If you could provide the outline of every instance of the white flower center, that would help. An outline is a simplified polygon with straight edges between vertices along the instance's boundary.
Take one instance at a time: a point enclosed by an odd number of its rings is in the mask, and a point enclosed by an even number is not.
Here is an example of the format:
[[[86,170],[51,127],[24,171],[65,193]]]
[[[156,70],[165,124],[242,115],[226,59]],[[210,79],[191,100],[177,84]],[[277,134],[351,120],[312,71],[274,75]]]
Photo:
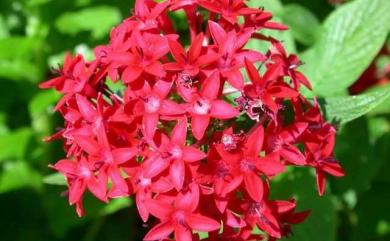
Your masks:
[[[161,104],[161,102],[159,98],[155,96],[150,96],[146,98],[145,103],[145,111],[149,113],[153,113],[157,112],[160,108]]]
[[[201,99],[196,100],[193,105],[193,109],[194,113],[201,115],[207,115],[209,112],[211,108],[211,104],[208,100],[199,98]]]

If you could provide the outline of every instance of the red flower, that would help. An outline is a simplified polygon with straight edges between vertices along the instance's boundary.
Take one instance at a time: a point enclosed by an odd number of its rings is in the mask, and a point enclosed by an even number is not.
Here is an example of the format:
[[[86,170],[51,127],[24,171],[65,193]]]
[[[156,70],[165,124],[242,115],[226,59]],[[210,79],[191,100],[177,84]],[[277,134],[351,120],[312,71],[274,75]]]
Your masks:
[[[171,89],[172,83],[161,80],[158,80],[152,88],[146,81],[142,89],[135,93],[138,97],[137,104],[135,107],[138,113],[139,114],[143,115],[143,129],[145,137],[148,141],[152,140],[157,127],[160,116],[179,116],[185,112],[185,107],[176,103],[172,100],[166,99]]]
[[[211,21],[210,20],[208,25],[215,44],[218,52],[221,57],[219,59],[216,66],[214,68],[218,69],[220,73],[228,82],[232,86],[238,89],[242,89],[244,82],[240,69],[244,66],[244,59],[248,59],[253,62],[262,61],[266,60],[265,56],[258,52],[251,50],[244,50],[243,48],[250,38],[254,30],[249,29],[242,32],[237,33],[233,30],[227,33],[225,31],[218,23]]]
[[[301,122],[296,122],[291,125],[284,128],[272,126],[268,126],[270,127],[266,128],[270,130],[268,135],[267,142],[267,148],[271,153],[276,153],[282,157],[287,161],[293,164],[298,165],[306,165],[306,158],[298,148],[298,147],[294,145],[298,142],[298,139],[301,135],[306,129],[309,123]]]
[[[76,204],[81,205],[83,193],[87,189],[102,201],[107,202],[106,187],[107,181],[104,175],[95,176],[95,168],[92,162],[88,160],[84,157],[81,157],[80,160],[75,161],[73,160],[66,160],[66,159],[58,161],[55,165],[51,166],[52,167],[64,175],[67,179],[69,187],[69,202],[71,205]],[[84,210],[78,210],[78,215],[82,216]]]
[[[218,99],[220,91],[220,80],[218,72],[214,72],[210,77],[205,80],[199,93],[193,96],[190,104],[189,111],[191,115],[191,122],[192,132],[195,138],[199,140],[202,139],[212,117],[223,120],[230,119],[239,115],[238,111],[225,101]]]
[[[219,56],[214,53],[202,54],[202,51],[204,39],[204,35],[201,33],[193,40],[191,44],[187,53],[181,45],[175,40],[169,40],[169,45],[173,58],[177,62],[164,64],[167,70],[181,72],[182,75],[188,75],[192,77],[196,76],[199,72],[201,68],[217,60]]]
[[[51,166],[67,178],[70,205],[75,204],[78,215],[83,215],[82,196],[87,190],[104,202],[117,197],[134,197],[138,212],[144,222],[148,222],[150,214],[158,219],[158,223],[149,231],[144,240],[169,240],[188,241],[201,239],[195,231],[208,232],[208,240],[239,241],[267,239],[273,241],[291,234],[291,225],[302,222],[309,212],[296,212],[295,200],[269,200],[270,187],[274,177],[284,172],[286,165],[312,168],[316,170],[319,195],[325,191],[325,175],[341,176],[345,174],[333,155],[336,131],[332,125],[326,122],[316,101],[310,101],[298,93],[300,84],[310,88],[310,83],[297,68],[301,63],[294,54],[287,54],[281,42],[260,33],[263,28],[285,30],[285,26],[271,21],[272,14],[261,9],[249,8],[243,0],[168,0],[164,1],[136,0],[134,14],[111,31],[109,44],[94,48],[95,59],[87,62],[79,54],[72,58],[68,53],[58,77],[41,84],[41,88],[54,88],[63,95],[55,108],[64,118],[63,128],[46,140],[63,139],[66,158]],[[182,9],[186,15],[189,31],[190,42],[186,48],[182,32],[175,29],[168,12]],[[266,54],[244,48],[250,39],[272,42],[272,47]],[[236,90],[238,107],[234,107],[228,95]],[[123,87],[120,91],[110,88],[112,81]],[[255,226],[262,231],[261,235],[251,234]],[[250,83],[244,83],[244,76],[249,76]],[[247,115],[239,115],[243,109]]]
[[[228,0],[230,1],[222,0],[217,0],[211,1],[199,0],[199,5],[203,7],[212,12],[216,13],[221,14],[222,18],[228,22],[233,25],[236,24],[238,16],[243,16],[261,13],[263,11],[261,10],[247,7],[243,0]]]
[[[326,181],[325,177],[327,173],[333,176],[340,177],[345,175],[343,170],[338,161],[333,158],[333,150],[335,142],[335,132],[330,132],[325,137],[323,141],[318,143],[306,142],[305,144],[307,148],[307,156],[309,164],[316,168],[317,186],[318,192],[321,196],[325,193]]]
[[[288,55],[285,50],[281,43],[277,41],[273,41],[273,44],[270,53],[270,59],[275,62],[276,68],[275,72],[280,76],[286,76],[286,75],[290,77],[294,85],[295,89],[299,89],[301,83],[309,89],[312,88],[310,83],[304,75],[295,68],[299,67],[302,63],[296,55]]]
[[[247,112],[248,116],[252,119],[259,120],[261,115],[265,114],[275,120],[277,114],[279,110],[279,101],[287,98],[289,99],[297,97],[299,94],[289,86],[279,79],[277,74],[278,70],[278,65],[273,65],[269,67],[262,78],[253,64],[247,59],[245,59],[245,64],[247,72],[252,84],[245,86],[244,90],[243,101],[243,107]]]
[[[231,175],[235,177],[234,185],[236,186],[240,185],[243,180],[244,182],[245,189],[253,200],[260,202],[263,200],[263,183],[259,175],[260,174],[264,174],[268,176],[273,176],[284,171],[284,167],[277,159],[272,156],[259,157],[259,156],[263,146],[264,130],[262,126],[258,126],[249,133],[243,149],[232,153],[225,150],[222,145],[218,145],[217,148],[218,152],[222,158],[227,161],[232,162],[234,166],[231,171],[232,171]]]
[[[205,158],[206,154],[202,152],[198,149],[194,147],[190,146],[184,146],[187,138],[187,120],[180,120],[173,130],[170,139],[162,134],[161,141],[159,148],[157,153],[147,160],[146,160],[144,164],[144,168],[145,176],[150,178],[154,177],[159,174],[167,168],[170,167],[170,173],[169,175],[173,184],[179,192],[182,188],[185,176],[185,167],[186,163],[190,164],[191,163],[199,161]]]
[[[220,228],[220,223],[208,217],[196,212],[196,209],[198,205],[199,195],[198,187],[195,185],[186,193],[180,193],[175,199],[173,205],[159,200],[147,200],[146,205],[149,211],[160,220],[160,223],[151,229],[145,237],[144,240],[157,240],[166,238],[174,231],[175,240],[180,241],[192,241],[192,230],[207,232],[217,230]]]

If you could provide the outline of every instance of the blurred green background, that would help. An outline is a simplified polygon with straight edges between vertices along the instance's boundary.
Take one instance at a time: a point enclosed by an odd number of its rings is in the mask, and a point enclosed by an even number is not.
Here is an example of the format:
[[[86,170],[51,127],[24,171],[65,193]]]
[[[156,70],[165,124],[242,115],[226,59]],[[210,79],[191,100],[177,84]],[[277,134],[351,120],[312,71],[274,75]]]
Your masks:
[[[42,138],[51,134],[61,123],[59,116],[53,112],[53,106],[59,96],[51,91],[42,91],[37,88],[38,83],[51,77],[54,69],[59,66],[66,51],[82,53],[88,58],[92,58],[91,47],[107,43],[109,30],[132,12],[133,0],[0,0],[0,241],[98,241],[141,240],[148,227],[142,224],[131,201],[127,199],[116,200],[108,205],[103,205],[89,196],[86,200],[87,217],[77,218],[72,207],[68,206],[66,197],[61,194],[65,189],[60,178],[47,167],[63,156],[61,143],[55,142],[48,144],[42,143]],[[302,241],[390,241],[390,98],[381,96],[385,100],[380,106],[364,109],[366,115],[341,126],[336,149],[336,156],[345,168],[348,175],[342,179],[330,179],[326,196],[322,198],[316,197],[314,173],[304,170],[292,170],[275,181],[272,195],[276,198],[295,196],[299,201],[299,209],[312,209],[312,215],[305,223],[294,228],[294,235],[287,240]],[[283,40],[290,51],[298,52],[306,62],[305,69],[310,77],[317,78],[318,68],[313,62],[325,68],[334,68],[328,75],[348,79],[343,89],[336,81],[334,95],[347,95],[347,87],[353,84],[369,65],[376,70],[372,74],[360,79],[360,88],[357,92],[378,89],[378,83],[387,84],[390,70],[385,71],[390,61],[387,52],[390,16],[390,9],[354,7],[368,16],[379,16],[375,18],[355,20],[356,14],[336,9],[345,7],[342,0],[252,0],[251,5],[264,6],[275,13],[276,18],[291,27],[291,31],[276,35]],[[332,39],[344,38],[345,29],[352,29],[354,35],[339,43],[340,50],[332,58],[318,50],[320,45],[325,43],[326,33],[331,33]],[[362,48],[370,52],[362,55],[358,64],[347,62],[350,56]],[[181,14],[176,14],[176,25],[185,30],[185,23]],[[342,18],[346,19],[338,28],[329,26],[334,19]],[[324,66],[321,60],[330,57],[335,65]],[[340,62],[348,64],[353,73],[344,71]],[[324,85],[316,85],[321,95]],[[251,47],[261,49],[256,43],[250,43]],[[375,58],[381,47],[383,54]],[[356,47],[348,52],[343,51],[352,47]],[[369,4],[372,0],[364,0]]]

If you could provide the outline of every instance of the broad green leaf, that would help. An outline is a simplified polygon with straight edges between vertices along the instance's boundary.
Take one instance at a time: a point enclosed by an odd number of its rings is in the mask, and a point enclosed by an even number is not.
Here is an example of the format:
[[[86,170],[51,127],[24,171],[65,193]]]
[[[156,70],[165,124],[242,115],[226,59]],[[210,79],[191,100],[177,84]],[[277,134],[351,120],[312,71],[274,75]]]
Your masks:
[[[386,0],[357,0],[341,6],[328,17],[324,24],[321,37],[317,44],[310,50],[311,54],[306,54],[311,58],[303,59],[306,63],[302,70],[312,82],[315,93],[324,96],[333,96],[341,93],[357,79],[369,65],[383,45],[389,32],[390,28],[390,1]]]
[[[97,6],[88,8],[75,12],[64,13],[57,19],[55,24],[59,31],[63,33],[68,34],[74,35],[83,31],[90,31],[94,39],[100,39],[108,35],[110,29],[121,21],[121,15],[118,9],[110,6]]]
[[[60,173],[53,173],[55,174],[51,174],[47,176],[46,176],[42,179],[43,183],[51,185],[55,185],[66,186],[67,184],[65,177]]]
[[[26,162],[19,161],[17,162],[6,162],[3,166],[3,171],[0,177],[0,193],[2,193],[25,187],[31,187],[39,191],[42,187],[41,177],[39,173],[30,167]]]
[[[29,141],[32,135],[32,133],[31,129],[27,128],[21,128],[6,135],[0,136],[0,162],[10,159],[16,159],[18,160],[23,159]]]
[[[389,114],[390,112],[390,97],[389,97],[385,100],[371,111],[370,114]]]
[[[336,122],[342,124],[346,123],[359,117],[364,115],[390,97],[390,86],[387,86],[376,91],[355,96],[329,97],[324,99],[322,106],[328,120]]]
[[[288,26],[292,34],[295,39],[303,44],[308,45],[313,45],[316,41],[321,33],[321,26],[319,21],[315,15],[306,8],[300,5],[296,4],[290,4],[284,6],[281,16],[284,24]]]

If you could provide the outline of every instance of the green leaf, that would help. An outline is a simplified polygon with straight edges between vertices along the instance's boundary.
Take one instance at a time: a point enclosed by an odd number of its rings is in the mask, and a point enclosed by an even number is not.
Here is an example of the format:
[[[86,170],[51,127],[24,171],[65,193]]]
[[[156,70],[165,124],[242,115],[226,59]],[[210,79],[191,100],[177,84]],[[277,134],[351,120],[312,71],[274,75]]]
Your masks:
[[[111,200],[109,204],[104,206],[100,212],[101,215],[109,215],[114,213],[120,210],[128,207],[131,206],[132,203],[130,198],[125,197],[123,198],[118,198]]]
[[[44,91],[40,92],[33,97],[29,104],[29,109],[30,115],[33,119],[35,118],[39,118],[39,116],[45,113],[50,113],[52,112],[52,108],[58,99],[59,99],[60,95],[59,93],[53,90],[47,90],[49,91]]]
[[[340,179],[336,179],[332,182],[333,190],[340,194],[344,194],[352,190],[360,194],[361,193],[371,188],[372,182],[380,169],[381,165],[387,160],[383,158],[382,144],[381,146],[382,140],[381,136],[374,133],[378,131],[370,126],[371,119],[365,118],[359,118],[345,125],[338,134],[337,139],[337,144],[335,150],[335,157],[339,160],[345,171],[346,175]]]
[[[305,56],[310,56],[310,58],[303,59],[306,63],[303,67],[303,71],[311,81],[313,85],[314,92],[323,96],[333,96],[343,92],[360,76],[373,60],[383,45],[390,30],[390,1],[386,0],[357,0],[350,3],[345,4],[340,7],[329,16],[325,22],[322,31],[323,33],[318,42]]]
[[[23,80],[27,80],[33,82],[34,82],[38,81],[41,75],[39,68],[34,63],[21,59],[8,60],[0,59],[0,77],[8,78],[16,81]]]
[[[0,39],[3,39],[8,37],[9,35],[9,31],[4,18],[3,15],[0,14]]]
[[[56,26],[59,31],[66,34],[74,35],[83,31],[90,31],[94,39],[100,39],[108,35],[110,29],[121,21],[121,15],[118,9],[110,6],[97,6],[84,9],[76,12],[72,12],[66,13],[60,16],[56,21]]]
[[[380,104],[373,109],[370,113],[371,114],[389,114],[390,112],[390,97],[389,97]]]
[[[283,6],[280,0],[260,0],[262,1],[256,0],[252,0],[248,1],[247,5],[254,8],[264,7],[264,9],[273,13],[273,14],[277,14],[282,12],[283,10]]]
[[[60,173],[55,173],[44,177],[42,180],[43,180],[43,183],[51,185],[55,185],[66,186],[67,184],[65,177]]]
[[[0,59],[16,59],[28,57],[34,49],[36,47],[37,43],[33,38],[19,37],[9,37],[11,38],[0,39]]]
[[[284,24],[288,26],[292,34],[295,39],[303,44],[308,45],[313,45],[316,41],[321,33],[321,26],[319,21],[315,15],[306,8],[300,5],[296,4],[290,4],[284,6],[281,16]]]
[[[390,97],[390,86],[388,86],[375,91],[355,96],[331,97],[325,98],[321,104],[326,115],[328,120],[337,122],[343,124],[353,120],[369,112],[374,108]]]
[[[390,193],[388,190],[388,185],[384,185],[380,183],[376,183],[376,185],[373,185],[372,189],[360,197],[356,209],[356,216],[358,217],[356,225],[352,226],[349,232],[351,233],[351,240],[357,241],[378,240],[389,240],[390,232],[390,212],[388,212],[388,205],[390,202]]]
[[[31,129],[27,128],[22,128],[0,137],[0,162],[9,159],[16,159],[18,160],[23,159],[29,141],[32,135],[32,133]]]
[[[0,193],[4,193],[10,191],[26,187],[31,187],[39,191],[42,187],[41,177],[39,173],[33,169],[24,162],[21,161],[17,162],[8,162],[3,165],[3,171],[0,177]]]

